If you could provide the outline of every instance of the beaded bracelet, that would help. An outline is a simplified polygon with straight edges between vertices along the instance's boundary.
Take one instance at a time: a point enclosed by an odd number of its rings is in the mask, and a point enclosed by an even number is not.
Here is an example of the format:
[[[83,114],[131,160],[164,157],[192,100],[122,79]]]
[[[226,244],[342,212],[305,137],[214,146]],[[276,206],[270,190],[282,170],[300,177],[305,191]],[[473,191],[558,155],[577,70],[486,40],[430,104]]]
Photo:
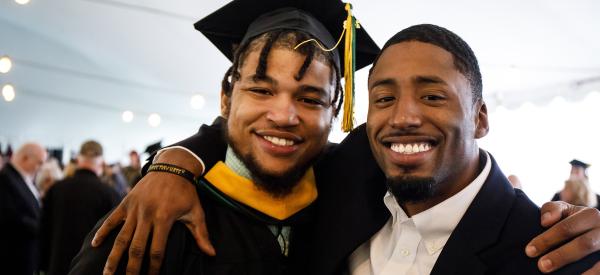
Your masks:
[[[195,185],[196,184],[196,180],[193,173],[185,169],[171,164],[165,163],[154,163],[156,164],[151,164],[148,169],[147,172],[164,172],[174,174],[180,176],[184,178],[190,182]]]

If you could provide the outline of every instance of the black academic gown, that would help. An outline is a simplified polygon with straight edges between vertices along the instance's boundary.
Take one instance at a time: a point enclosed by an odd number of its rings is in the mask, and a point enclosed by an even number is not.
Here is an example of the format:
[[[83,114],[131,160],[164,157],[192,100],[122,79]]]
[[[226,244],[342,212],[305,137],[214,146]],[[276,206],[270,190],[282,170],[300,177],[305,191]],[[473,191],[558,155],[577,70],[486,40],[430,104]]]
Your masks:
[[[5,274],[26,275],[30,275],[38,269],[39,239],[39,224],[40,208],[38,202],[33,194],[29,189],[21,176],[11,163],[7,163],[0,172],[0,273]]]
[[[42,262],[41,268],[49,275],[63,275],[68,273],[71,261],[80,249],[85,237],[99,220],[120,202],[120,197],[116,191],[104,183],[100,179],[93,171],[85,169],[78,169],[72,177],[67,178],[54,184],[48,191],[43,201],[43,206],[41,226]]]
[[[177,222],[170,231],[160,274],[167,275],[185,275],[189,274],[208,275],[274,275],[289,274],[294,273],[287,269],[291,262],[296,261],[295,245],[297,241],[295,237],[296,231],[301,229],[311,212],[311,208],[307,207],[284,221],[277,221],[250,208],[228,198],[202,179],[197,189],[198,194],[202,202],[211,242],[218,254],[214,257],[210,257],[201,252],[191,234],[183,224]],[[90,242],[101,223],[99,222],[85,240],[82,249],[73,261],[71,270],[69,274],[74,275],[101,274],[103,268],[120,228],[115,228],[99,248],[92,248]],[[275,236],[267,226],[274,225],[278,226],[287,225],[291,226],[289,256],[284,256]],[[219,158],[204,162],[210,168],[218,160],[224,160],[227,145],[221,141],[217,141],[213,149],[220,149],[220,153],[213,154]],[[116,274],[125,274],[128,257],[126,252],[119,264]],[[220,131],[213,131],[208,127],[202,127],[201,132],[206,135],[211,135],[215,138],[220,139]],[[140,274],[147,274],[149,260],[148,249],[143,260]],[[147,249],[151,246],[148,242]]]
[[[315,167],[319,197],[313,205],[314,209],[311,222],[296,233],[296,240],[302,240],[296,243],[297,260],[289,268],[300,274],[347,274],[347,258],[359,246],[370,239],[389,219],[390,215],[382,200],[386,191],[384,175],[377,165],[369,147],[364,123],[351,132],[339,146],[330,146]],[[434,267],[432,274],[540,274],[536,266],[537,259],[530,259],[524,253],[525,245],[544,230],[540,225],[540,215],[539,208],[529,200],[523,192],[512,188],[492,157],[492,169],[488,178],[452,234]],[[202,157],[203,161],[211,163],[210,157],[214,152],[212,145],[217,134],[206,135],[206,129],[218,130],[218,127],[204,125],[200,132],[179,144],[186,147]],[[600,259],[600,253],[595,253],[574,264],[561,269],[557,274],[576,274],[589,268]],[[482,157],[480,164],[484,163]]]

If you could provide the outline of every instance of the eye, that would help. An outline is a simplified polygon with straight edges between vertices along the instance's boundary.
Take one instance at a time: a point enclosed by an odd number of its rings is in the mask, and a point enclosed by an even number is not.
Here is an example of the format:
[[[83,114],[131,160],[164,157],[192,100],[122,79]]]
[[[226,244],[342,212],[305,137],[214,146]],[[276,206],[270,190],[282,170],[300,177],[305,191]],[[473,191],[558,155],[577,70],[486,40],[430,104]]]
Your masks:
[[[313,98],[305,97],[303,97],[298,99],[300,102],[305,103],[309,105],[322,106],[326,105],[325,104],[322,100]]]
[[[383,97],[377,98],[375,101],[375,103],[387,103],[392,101],[395,100],[395,97],[391,96],[385,96]]]
[[[431,101],[444,100],[445,98],[441,96],[437,95],[426,95],[421,98],[428,101]]]
[[[257,87],[256,88],[252,88],[246,89],[249,91],[256,94],[263,95],[272,95],[272,92],[269,90],[265,88],[261,88]]]

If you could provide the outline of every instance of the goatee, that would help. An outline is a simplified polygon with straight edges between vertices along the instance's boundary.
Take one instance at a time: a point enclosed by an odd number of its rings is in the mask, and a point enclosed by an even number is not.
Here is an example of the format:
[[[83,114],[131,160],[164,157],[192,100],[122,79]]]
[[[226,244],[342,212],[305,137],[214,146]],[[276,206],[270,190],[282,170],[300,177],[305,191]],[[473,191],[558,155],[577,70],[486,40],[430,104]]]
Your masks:
[[[410,202],[410,203],[421,202],[426,200],[434,196],[436,192],[437,186],[436,181],[432,178],[403,177],[398,177],[396,178],[387,178],[387,185],[390,192],[400,204]]]

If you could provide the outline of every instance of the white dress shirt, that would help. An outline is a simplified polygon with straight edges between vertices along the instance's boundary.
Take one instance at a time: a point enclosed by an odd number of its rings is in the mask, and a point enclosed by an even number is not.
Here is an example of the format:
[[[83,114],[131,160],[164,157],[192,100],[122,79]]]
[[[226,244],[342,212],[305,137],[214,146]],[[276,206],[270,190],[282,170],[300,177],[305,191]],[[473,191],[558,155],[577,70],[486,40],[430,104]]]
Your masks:
[[[391,214],[390,218],[380,231],[354,251],[349,260],[349,267],[352,275],[390,275],[405,274],[409,275],[422,274],[430,274],[436,261],[448,239],[487,178],[491,169],[491,160],[486,151],[486,165],[477,178],[458,193],[429,209],[428,209],[409,218],[389,191],[383,198],[385,204]]]

